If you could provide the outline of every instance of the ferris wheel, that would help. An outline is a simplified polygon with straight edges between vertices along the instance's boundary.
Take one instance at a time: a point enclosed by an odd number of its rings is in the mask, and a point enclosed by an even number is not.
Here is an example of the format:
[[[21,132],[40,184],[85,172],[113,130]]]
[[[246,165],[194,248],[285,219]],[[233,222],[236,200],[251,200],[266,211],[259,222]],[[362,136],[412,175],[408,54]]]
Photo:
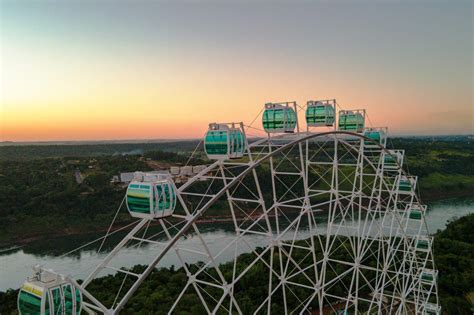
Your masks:
[[[252,138],[247,134],[253,127],[238,123],[211,123],[203,141],[205,154],[213,162],[178,188],[169,174],[137,173],[128,187],[125,200],[130,215],[139,219],[131,230],[89,274],[80,284],[72,278],[38,266],[21,288],[18,299],[19,313],[64,314],[94,313],[115,314],[120,312],[147,277],[172,255],[185,270],[186,280],[165,312],[174,314],[191,300],[198,304],[199,313],[256,314],[441,314],[437,293],[437,272],[433,263],[432,242],[425,221],[426,206],[421,203],[416,192],[417,178],[403,171],[404,150],[386,149],[387,128],[366,127],[366,110],[339,110],[335,100],[308,101],[304,109],[293,102],[265,104],[261,120],[266,137]],[[139,274],[114,263],[121,252],[145,243],[155,255]],[[122,273],[124,279],[120,288],[112,288],[116,298],[112,301],[101,301],[97,294],[89,290],[90,284],[104,272]],[[215,245],[202,231],[202,222],[218,222],[223,219],[230,221],[231,229],[227,232],[225,241]],[[250,307],[245,292],[251,289],[256,280],[263,289],[252,296],[253,302]],[[152,221],[157,223],[159,230],[149,234],[148,227]],[[305,128],[297,117],[305,115]]]

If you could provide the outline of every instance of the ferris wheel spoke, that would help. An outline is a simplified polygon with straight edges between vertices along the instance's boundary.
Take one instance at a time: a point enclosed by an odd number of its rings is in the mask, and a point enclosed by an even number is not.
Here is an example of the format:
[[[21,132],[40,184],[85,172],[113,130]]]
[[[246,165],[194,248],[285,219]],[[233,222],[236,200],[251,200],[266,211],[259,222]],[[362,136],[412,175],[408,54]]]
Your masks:
[[[289,186],[278,176],[274,176],[275,179],[282,185],[283,185],[286,190],[284,194],[281,195],[277,201],[278,202],[282,202],[283,200],[287,195],[289,193],[297,200],[301,199],[301,196],[299,196],[293,191],[292,190],[297,184],[301,184],[301,182],[299,182],[303,179],[300,177],[297,179]]]
[[[328,147],[332,145],[332,141],[329,137],[325,137],[323,141],[310,141],[312,140],[307,141],[307,145],[309,144],[316,147],[315,151],[314,148],[311,153],[313,155],[309,156],[308,154],[308,159],[311,160],[318,158],[317,160],[321,160],[321,153],[325,159],[333,159],[329,151],[328,153]]]
[[[288,273],[287,269],[290,261],[293,265],[294,269],[298,270],[298,272],[290,276],[289,277],[295,277],[299,275],[303,275],[314,287],[315,285],[315,280],[306,274],[305,270],[301,268],[297,262],[282,248],[282,253],[285,255],[287,262],[285,266],[285,270],[283,271],[283,275],[286,279],[287,280],[288,279]]]
[[[311,295],[302,300],[301,301],[300,295],[304,293],[302,293],[302,289],[305,289],[311,291],[309,292],[314,292],[314,287],[304,285],[300,283],[291,282],[286,280],[284,285],[288,288],[288,291],[291,295],[296,300],[298,304],[294,305],[295,306],[292,305],[293,310],[289,312],[289,314],[293,314],[297,312],[297,311],[301,306],[305,304],[305,302]],[[299,289],[298,294],[294,292],[294,291],[291,287],[293,286]]]

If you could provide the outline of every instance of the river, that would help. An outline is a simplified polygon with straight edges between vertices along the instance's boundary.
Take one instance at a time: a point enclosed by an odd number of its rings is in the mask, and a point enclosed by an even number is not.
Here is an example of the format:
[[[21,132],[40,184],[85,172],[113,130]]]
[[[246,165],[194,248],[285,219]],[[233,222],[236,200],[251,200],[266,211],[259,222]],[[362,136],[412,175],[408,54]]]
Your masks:
[[[9,288],[18,288],[27,276],[31,275],[31,266],[41,264],[58,272],[70,275],[76,278],[84,278],[92,268],[98,264],[122,235],[118,232],[106,243],[101,253],[97,255],[97,246],[90,246],[77,252],[73,256],[59,257],[64,253],[97,238],[97,234],[90,235],[68,236],[33,242],[23,247],[0,252],[0,290],[3,291]],[[450,199],[429,203],[429,209],[426,216],[428,227],[432,233],[444,228],[447,223],[455,218],[474,212],[474,197]],[[214,251],[225,246],[235,234],[230,232],[231,225],[227,224],[215,224],[201,227],[201,232],[211,250]],[[117,266],[132,266],[139,263],[145,264],[151,260],[156,252],[150,246],[143,246],[139,248],[135,247],[126,248],[113,264]],[[175,255],[167,255],[159,266],[180,265]],[[221,262],[232,259],[235,253],[233,252],[226,255],[222,255],[218,261]],[[254,244],[265,244],[265,239],[258,240],[259,236],[252,236]],[[187,262],[198,261],[199,257],[185,257]],[[198,242],[197,237],[192,237],[187,241],[189,246],[194,242]],[[241,253],[249,249],[239,249]]]

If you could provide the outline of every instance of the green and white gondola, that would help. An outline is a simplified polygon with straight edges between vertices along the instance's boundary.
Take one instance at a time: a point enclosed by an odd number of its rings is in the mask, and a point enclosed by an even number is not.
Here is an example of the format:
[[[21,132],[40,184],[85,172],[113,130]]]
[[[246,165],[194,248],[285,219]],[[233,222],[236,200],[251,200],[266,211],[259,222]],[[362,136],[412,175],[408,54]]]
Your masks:
[[[329,127],[334,125],[335,119],[335,111],[333,105],[328,103],[324,103],[320,101],[308,101],[306,111],[306,120],[307,126],[312,127],[320,127],[325,126]]]
[[[409,211],[409,219],[413,220],[418,221],[422,219],[424,213],[426,213],[426,209],[427,207],[426,205],[422,205],[414,204]]]
[[[389,171],[394,171],[392,170],[398,171],[399,167],[401,168],[403,164],[404,152],[404,150],[388,150],[388,152],[383,151],[384,163],[384,170]]]
[[[264,112],[262,116],[262,122],[264,130],[268,133],[293,133],[295,128],[297,124],[297,116],[294,109],[290,107],[288,103],[266,103]]]
[[[363,135],[370,140],[365,140],[364,143],[364,147],[367,148],[379,148],[379,146],[385,147],[386,145],[387,133],[387,128],[365,128],[364,131]]]
[[[365,124],[365,110],[343,110],[339,112],[338,130],[343,131],[347,131],[359,133],[363,132]]]
[[[230,159],[237,159],[243,157],[246,147],[246,143],[244,134],[241,128],[236,128],[234,124],[226,125],[228,124],[223,124],[211,123],[204,139],[204,146],[206,154],[209,159],[225,160]]]
[[[417,178],[416,176],[410,176],[400,175],[402,176],[397,176],[397,185],[398,193],[401,194],[414,194],[416,186]]]
[[[82,293],[73,284],[64,277],[47,270],[40,269],[39,267],[35,267],[33,276],[23,283],[20,289],[17,302],[19,315],[27,315],[35,314],[47,315],[75,315],[81,313],[82,299]]]
[[[430,269],[422,268],[424,269],[420,269],[419,275],[421,283],[427,285],[433,285],[436,281],[438,273],[438,272],[439,271]]]
[[[442,314],[441,307],[440,305],[432,303],[425,303],[424,307],[423,308],[423,315],[440,315]]]
[[[126,202],[129,213],[132,217],[154,219],[166,217],[172,215],[176,205],[176,195],[175,188],[171,176],[167,173],[148,173],[136,172],[134,178],[128,186],[126,194]]]
[[[421,252],[429,252],[431,249],[431,237],[421,236],[416,240],[415,250]]]

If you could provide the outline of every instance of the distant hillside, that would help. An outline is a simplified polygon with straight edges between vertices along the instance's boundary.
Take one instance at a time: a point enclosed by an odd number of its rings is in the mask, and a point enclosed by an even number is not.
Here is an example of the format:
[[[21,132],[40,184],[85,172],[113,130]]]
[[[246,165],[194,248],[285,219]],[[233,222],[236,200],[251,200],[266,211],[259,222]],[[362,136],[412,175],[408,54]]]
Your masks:
[[[14,161],[44,158],[65,157],[90,157],[104,155],[137,155],[156,150],[180,153],[193,151],[202,139],[195,139],[193,140],[161,140],[93,141],[34,142],[29,143],[5,141],[0,143],[0,160],[10,160]],[[408,156],[416,162],[415,155],[422,155],[431,150],[449,150],[455,154],[457,150],[466,150],[474,155],[473,136],[459,135],[461,136],[415,136],[397,137],[389,138],[387,147],[405,149]],[[248,139],[251,142],[255,139]]]
[[[58,157],[90,157],[104,155],[125,155],[142,154],[146,152],[156,150],[176,152],[185,152],[194,150],[200,140],[188,140],[184,141],[163,142],[141,143],[106,143],[84,144],[52,144],[30,145],[5,145],[0,147],[0,160],[25,160]]]

